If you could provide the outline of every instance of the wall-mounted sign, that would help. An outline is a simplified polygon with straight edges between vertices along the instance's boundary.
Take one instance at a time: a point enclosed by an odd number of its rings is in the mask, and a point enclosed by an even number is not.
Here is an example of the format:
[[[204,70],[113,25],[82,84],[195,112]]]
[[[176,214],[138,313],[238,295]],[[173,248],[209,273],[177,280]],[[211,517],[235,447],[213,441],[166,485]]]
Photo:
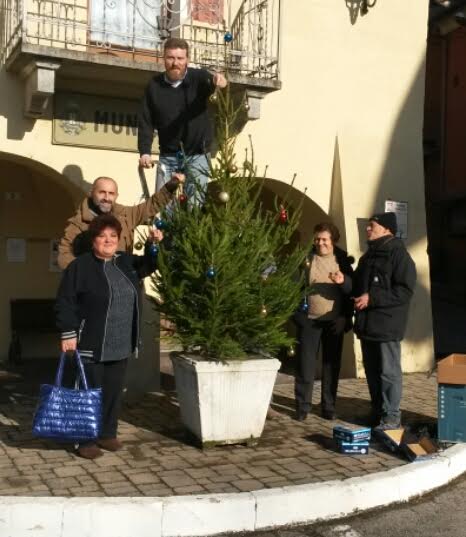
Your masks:
[[[397,230],[397,237],[404,239],[408,239],[408,202],[403,201],[385,200],[385,212],[394,212],[396,215],[398,232]]]
[[[56,93],[54,101],[53,136],[53,144],[79,146],[95,148],[137,152],[137,121],[140,104],[137,100],[118,99],[107,97],[68,93]],[[155,136],[153,147],[153,152],[158,153],[158,144]]]

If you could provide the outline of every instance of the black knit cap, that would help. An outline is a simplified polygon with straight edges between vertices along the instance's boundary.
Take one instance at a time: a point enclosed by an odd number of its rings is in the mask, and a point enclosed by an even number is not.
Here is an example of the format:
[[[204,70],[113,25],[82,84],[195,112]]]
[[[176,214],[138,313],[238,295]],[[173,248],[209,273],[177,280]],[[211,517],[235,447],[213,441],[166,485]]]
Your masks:
[[[397,223],[396,214],[393,212],[387,212],[375,214],[369,218],[369,221],[374,221],[383,227],[387,229],[395,236],[397,232]]]

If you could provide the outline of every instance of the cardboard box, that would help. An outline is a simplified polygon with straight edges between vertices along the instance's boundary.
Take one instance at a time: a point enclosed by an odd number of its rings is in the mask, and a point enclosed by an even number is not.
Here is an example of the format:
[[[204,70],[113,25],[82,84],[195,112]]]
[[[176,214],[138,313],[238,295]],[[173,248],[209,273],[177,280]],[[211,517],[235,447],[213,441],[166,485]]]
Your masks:
[[[455,442],[466,442],[466,386],[453,384],[440,384],[438,387],[438,437],[440,441]]]
[[[429,437],[425,436],[418,438],[418,436],[403,428],[390,430],[380,431],[376,434],[388,449],[394,453],[398,452],[406,456],[411,461],[418,461],[427,459],[432,457],[438,453],[438,447]]]
[[[338,452],[345,454],[358,454],[365,455],[369,453],[369,441],[359,442],[346,442],[338,440],[336,441]]]
[[[466,385],[466,354],[451,354],[439,362],[438,365],[437,379],[439,384],[455,384]]]
[[[438,447],[434,444],[430,438],[426,437],[421,437],[418,442],[402,444],[402,449],[404,453],[410,461],[419,461],[431,458],[438,453]]]
[[[377,436],[390,451],[395,452],[399,451],[405,432],[404,427],[399,429],[394,429],[382,431],[377,431]]]
[[[351,427],[338,425],[333,428],[333,439],[349,443],[360,442],[368,442],[371,437],[371,429],[366,427]]]

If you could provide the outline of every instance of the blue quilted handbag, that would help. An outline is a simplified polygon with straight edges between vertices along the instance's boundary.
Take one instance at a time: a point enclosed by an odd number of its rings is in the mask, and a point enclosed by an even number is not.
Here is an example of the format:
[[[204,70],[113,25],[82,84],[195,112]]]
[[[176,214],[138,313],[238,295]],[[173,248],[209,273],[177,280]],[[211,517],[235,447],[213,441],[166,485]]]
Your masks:
[[[54,385],[46,384],[41,385],[38,404],[34,415],[32,432],[34,436],[57,440],[63,442],[74,442],[93,441],[99,437],[101,425],[102,399],[102,388],[88,389],[87,383],[82,362],[79,353],[75,350],[75,356],[81,381],[82,389],[62,388],[62,380],[66,356],[64,352],[61,355]]]

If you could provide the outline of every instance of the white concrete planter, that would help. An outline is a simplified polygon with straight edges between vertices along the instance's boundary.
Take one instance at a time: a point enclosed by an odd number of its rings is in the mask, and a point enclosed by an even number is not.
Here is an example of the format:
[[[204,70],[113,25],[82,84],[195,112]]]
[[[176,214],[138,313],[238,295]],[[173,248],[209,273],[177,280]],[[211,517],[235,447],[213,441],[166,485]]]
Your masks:
[[[192,355],[172,354],[172,359],[182,420],[187,429],[197,437],[205,448],[210,445],[249,442],[254,443],[262,434],[274,384],[280,364],[279,360],[260,358],[241,361],[213,362]]]

